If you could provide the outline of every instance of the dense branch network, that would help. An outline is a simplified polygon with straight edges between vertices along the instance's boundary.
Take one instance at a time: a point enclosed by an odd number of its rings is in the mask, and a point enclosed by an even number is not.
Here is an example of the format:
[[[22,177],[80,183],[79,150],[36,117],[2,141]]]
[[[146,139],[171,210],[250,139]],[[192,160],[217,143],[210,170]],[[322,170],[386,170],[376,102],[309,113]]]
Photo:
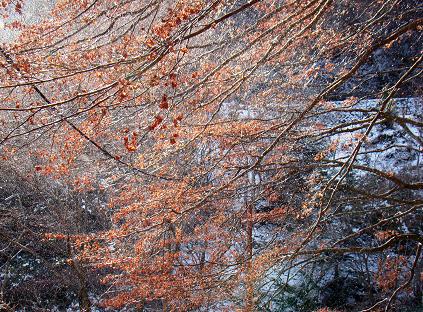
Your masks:
[[[275,297],[269,293],[278,284],[274,278],[332,256],[352,254],[381,254],[410,243],[417,252],[407,254],[411,280],[391,291],[390,298],[376,303],[390,309],[401,291],[411,282],[421,253],[422,233],[412,218],[421,218],[423,184],[420,164],[413,165],[414,158],[422,155],[421,129],[423,124],[420,114],[399,114],[400,110],[415,110],[421,90],[415,88],[421,81],[421,32],[423,21],[418,1],[393,0],[360,2],[321,0],[296,1],[234,0],[152,1],[136,0],[106,1],[57,1],[50,17],[35,26],[13,22],[6,26],[19,28],[17,41],[1,46],[0,77],[0,144],[3,162],[11,166],[21,164],[29,179],[52,179],[81,192],[81,179],[88,189],[94,185],[106,189],[111,225],[106,229],[88,231],[59,229],[47,234],[48,239],[68,239],[71,262],[84,281],[80,264],[95,270],[111,269],[103,281],[114,286],[104,296],[103,304],[113,307],[158,303],[173,310],[203,309],[268,308]],[[372,160],[391,151],[404,153],[410,175],[381,166]],[[381,55],[391,55],[396,45],[408,45],[410,53],[389,70],[377,68],[372,62]],[[396,130],[403,141],[395,145],[378,141],[378,135],[387,129]],[[270,228],[266,242],[256,242],[253,236],[264,226]],[[21,5],[5,2],[3,9],[21,11]],[[401,97],[414,98],[401,103]]]

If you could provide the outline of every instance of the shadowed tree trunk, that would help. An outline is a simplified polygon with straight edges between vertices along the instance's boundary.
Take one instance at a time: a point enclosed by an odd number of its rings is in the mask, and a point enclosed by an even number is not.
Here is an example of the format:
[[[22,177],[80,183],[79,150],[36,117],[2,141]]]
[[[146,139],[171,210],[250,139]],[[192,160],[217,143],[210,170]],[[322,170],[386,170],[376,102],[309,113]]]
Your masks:
[[[91,312],[91,302],[89,298],[89,290],[87,277],[85,272],[79,262],[74,255],[72,251],[72,247],[68,238],[68,254],[69,260],[70,265],[75,272],[77,276],[79,284],[79,292],[78,296],[80,311],[83,312]]]
[[[253,281],[251,277],[252,271],[252,266],[253,244],[253,205],[247,203],[246,210],[247,208],[247,227],[246,231],[247,233],[246,256],[246,297],[246,312],[250,312],[254,311],[254,290]]]

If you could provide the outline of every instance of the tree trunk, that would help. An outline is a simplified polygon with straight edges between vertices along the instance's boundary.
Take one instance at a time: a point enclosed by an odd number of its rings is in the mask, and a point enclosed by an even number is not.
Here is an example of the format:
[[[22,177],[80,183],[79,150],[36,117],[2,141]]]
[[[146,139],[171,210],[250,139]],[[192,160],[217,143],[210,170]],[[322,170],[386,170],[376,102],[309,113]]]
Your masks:
[[[247,204],[246,208],[247,210],[247,226],[246,230],[247,234],[246,255],[246,290],[245,311],[250,312],[254,311],[254,290],[252,276],[251,277],[252,270],[252,266],[253,244],[253,208],[251,204]]]
[[[70,243],[69,238],[67,243],[68,249],[68,256],[70,259],[70,266],[75,272],[78,278],[79,286],[79,293],[78,295],[80,311],[83,312],[91,312],[91,303],[89,297],[88,283],[86,275],[79,263],[77,259],[73,255],[71,243]]]
[[[415,298],[417,306],[418,305],[423,305],[423,284],[422,280],[423,268],[423,259],[422,257],[419,261],[418,265],[416,266],[415,273],[413,279],[412,285],[413,289],[413,294]]]

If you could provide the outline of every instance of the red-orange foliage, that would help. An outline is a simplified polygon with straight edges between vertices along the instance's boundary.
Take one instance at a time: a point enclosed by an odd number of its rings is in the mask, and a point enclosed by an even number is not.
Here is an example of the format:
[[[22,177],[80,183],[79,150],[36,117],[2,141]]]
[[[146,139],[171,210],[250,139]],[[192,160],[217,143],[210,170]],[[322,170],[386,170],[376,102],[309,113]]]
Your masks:
[[[351,95],[338,106],[327,101],[341,86],[357,83],[352,79],[373,53],[421,27],[423,21],[399,14],[403,26],[391,30],[390,21],[380,20],[389,34],[380,34],[372,16],[389,5],[378,0],[368,5],[343,1],[176,1],[107,1],[59,0],[48,18],[36,25],[25,25],[15,42],[2,46],[0,67],[2,125],[6,130],[0,139],[5,160],[31,157],[30,171],[70,184],[75,191],[91,190],[95,181],[101,181],[108,193],[112,227],[94,233],[46,234],[47,239],[69,239],[78,254],[74,258],[90,267],[110,269],[102,281],[115,287],[101,303],[112,308],[158,301],[174,312],[212,306],[233,311],[241,306],[250,311],[265,287],[259,288],[267,274],[284,261],[291,263],[297,258],[330,253],[363,252],[358,249],[341,248],[344,238],[331,231],[328,219],[337,217],[337,208],[332,207],[333,195],[353,168],[356,153],[367,138],[361,129],[371,130],[383,112],[374,120],[357,121],[358,128],[326,124],[316,120],[321,114],[351,109],[359,100]],[[353,157],[331,162],[330,156],[339,148],[335,139],[318,151],[313,150],[316,138],[322,141],[339,130],[354,133],[341,147]],[[386,290],[395,286],[398,266],[406,266],[408,259],[387,260],[376,277],[380,287]],[[259,248],[254,247],[254,227],[261,222],[279,226],[267,243]],[[419,190],[421,181],[403,182],[390,172],[368,171],[402,189]],[[359,11],[362,24],[343,25],[342,20],[352,8]],[[323,183],[315,168],[339,168],[334,178]],[[22,2],[2,1],[2,7],[22,13]],[[378,232],[377,236],[383,242],[402,233]],[[272,209],[258,214],[254,208],[263,202]],[[408,69],[407,79],[418,64],[416,60]],[[279,232],[289,227],[283,239],[278,238]],[[331,62],[342,55],[342,65]],[[326,240],[324,244],[314,240],[321,235]],[[368,197],[388,196],[390,191]],[[412,241],[422,240],[413,236],[406,236]],[[350,233],[344,237],[355,239],[355,234]],[[401,207],[414,204],[406,201]]]

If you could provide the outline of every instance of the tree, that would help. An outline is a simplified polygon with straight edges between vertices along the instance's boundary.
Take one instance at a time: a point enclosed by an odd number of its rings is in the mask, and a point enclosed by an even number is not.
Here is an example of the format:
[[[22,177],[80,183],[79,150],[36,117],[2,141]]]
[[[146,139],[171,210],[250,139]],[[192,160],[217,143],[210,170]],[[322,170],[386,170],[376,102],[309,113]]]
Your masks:
[[[404,291],[416,274],[423,241],[421,229],[412,223],[421,217],[421,164],[417,164],[410,174],[374,165],[373,160],[389,150],[404,153],[404,164],[410,167],[421,154],[421,116],[415,111],[420,100],[397,101],[398,96],[418,97],[421,78],[421,44],[418,33],[423,24],[417,0],[370,1],[263,1],[255,0],[177,1],[133,0],[111,1],[57,1],[49,17],[37,25],[26,25],[14,21],[5,26],[20,29],[19,39],[1,47],[1,143],[3,162],[22,162],[22,171],[32,180],[41,175],[59,181],[74,190],[100,187],[107,193],[113,224],[104,229],[66,234],[76,253],[73,260],[93,268],[109,270],[103,281],[112,285],[102,304],[113,307],[154,305],[166,310],[254,310],[254,306],[269,306],[282,278],[335,255],[371,254],[392,251],[403,259],[396,283],[384,288],[369,305],[393,307],[398,294]],[[385,140],[375,148],[372,142],[389,127],[395,127],[403,141],[394,148]],[[22,13],[22,2],[5,2],[2,9]],[[66,229],[58,228],[46,236],[61,239]],[[368,271],[369,285],[376,285],[376,275]],[[407,45],[409,52],[391,52]],[[388,59],[389,69],[383,62],[373,63],[377,59]],[[268,238],[259,237],[264,229]]]

